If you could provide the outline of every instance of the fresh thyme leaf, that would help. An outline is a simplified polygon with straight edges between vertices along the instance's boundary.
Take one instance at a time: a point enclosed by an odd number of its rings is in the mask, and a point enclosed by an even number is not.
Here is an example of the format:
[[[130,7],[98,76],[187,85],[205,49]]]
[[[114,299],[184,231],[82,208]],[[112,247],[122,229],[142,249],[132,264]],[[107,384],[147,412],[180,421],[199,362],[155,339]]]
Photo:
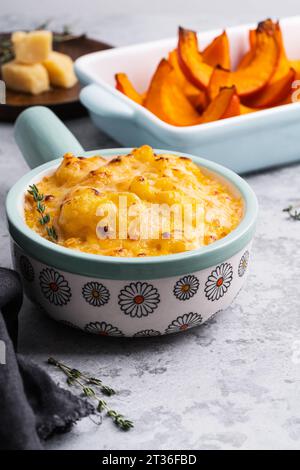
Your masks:
[[[13,59],[14,57],[13,49],[11,41],[9,39],[3,38],[4,39],[0,39],[0,64],[3,64]]]
[[[290,205],[282,210],[284,211],[282,212],[287,212],[290,218],[294,220],[300,221],[300,208],[298,211],[295,206],[291,205]]]
[[[50,239],[51,239],[55,241],[59,240],[58,239],[58,236],[54,227],[53,226],[51,227],[46,227],[46,231]]]
[[[89,379],[89,383],[94,385],[101,386],[102,386],[102,381],[99,379],[92,377]]]
[[[133,421],[127,419],[122,415],[114,410],[109,408],[107,402],[97,395],[97,391],[92,386],[99,387],[102,393],[108,396],[115,394],[115,392],[111,387],[104,385],[100,379],[90,376],[87,374],[76,369],[70,367],[63,363],[58,361],[52,357],[49,357],[47,362],[61,370],[67,377],[67,384],[70,386],[76,385],[81,388],[83,394],[88,398],[96,400],[95,412],[100,414],[105,412],[108,417],[112,419],[116,426],[121,430],[126,431],[134,427]]]
[[[110,387],[104,385],[104,386],[101,387],[101,392],[106,395],[109,396],[111,396],[115,394],[116,392]]]
[[[8,39],[3,39],[2,43],[1,44],[2,47],[5,48],[9,48],[11,45],[11,41]]]
[[[59,364],[59,362],[52,357],[49,357],[47,361],[48,363],[48,364],[56,366],[60,365]]]
[[[95,391],[90,387],[83,387],[83,392],[85,396],[90,397],[94,397],[95,395]]]
[[[126,419],[120,414],[113,410],[109,410],[107,413],[113,420],[115,424],[123,430],[125,431],[128,430],[133,427],[133,425],[132,421]]]
[[[50,220],[50,218],[49,214],[45,214],[42,218],[39,219],[40,224],[43,225],[47,224]]]
[[[47,20],[34,28],[37,32],[38,29],[38,31],[40,30],[44,30],[48,28],[49,24],[51,21],[51,19],[49,19]]]
[[[70,377],[67,377],[66,381],[69,386],[70,386],[74,385],[75,381],[74,378]]]
[[[81,373],[79,370],[73,368],[70,372],[74,378],[80,378],[82,374]]]
[[[106,401],[105,401],[101,399],[100,398],[97,406],[97,411],[101,413],[105,408],[107,405]]]
[[[41,203],[39,200],[37,203],[37,208],[38,212],[43,213],[45,210],[45,205],[41,204]]]

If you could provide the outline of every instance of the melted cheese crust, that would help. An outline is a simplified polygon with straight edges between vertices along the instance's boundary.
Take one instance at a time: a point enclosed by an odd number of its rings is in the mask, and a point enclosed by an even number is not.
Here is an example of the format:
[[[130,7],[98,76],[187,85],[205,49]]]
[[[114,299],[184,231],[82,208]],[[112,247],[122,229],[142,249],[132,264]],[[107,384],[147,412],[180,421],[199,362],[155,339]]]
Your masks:
[[[224,237],[238,225],[243,215],[243,204],[241,198],[237,198],[225,184],[204,172],[188,158],[165,154],[155,155],[150,147],[144,146],[125,156],[120,156],[108,161],[100,156],[85,158],[66,154],[57,170],[50,176],[44,177],[37,185],[39,192],[45,196],[44,202],[51,221],[58,234],[58,244],[76,250],[103,255],[129,257],[166,255],[195,249]],[[197,224],[195,215],[187,223],[188,230],[181,230],[179,236],[175,216],[170,218],[169,232],[164,232],[164,216],[158,226],[153,228],[158,230],[159,237],[145,239],[140,234],[140,227],[135,226],[133,220],[129,219],[130,230],[123,237],[105,238],[111,236],[109,223],[102,222],[103,214],[97,215],[99,207],[112,207],[117,215],[117,235],[123,215],[118,212],[120,196],[127,198],[129,207],[132,203],[146,218],[152,204],[176,205],[184,210],[187,204],[194,209],[199,206],[202,211]],[[47,238],[45,227],[40,224],[36,204],[28,193],[25,197],[25,218],[28,226],[42,236]],[[98,225],[102,233],[100,238]]]

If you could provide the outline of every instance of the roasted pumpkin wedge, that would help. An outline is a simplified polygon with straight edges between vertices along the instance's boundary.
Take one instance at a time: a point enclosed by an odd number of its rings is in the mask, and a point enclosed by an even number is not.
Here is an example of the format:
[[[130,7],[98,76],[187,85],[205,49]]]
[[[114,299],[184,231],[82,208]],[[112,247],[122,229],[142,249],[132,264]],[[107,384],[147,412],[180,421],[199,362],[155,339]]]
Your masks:
[[[278,45],[279,49],[279,58],[278,62],[277,67],[272,77],[271,76],[270,84],[275,83],[289,74],[291,68],[285,49],[282,33],[279,23],[280,22],[278,22],[274,24],[274,35]]]
[[[279,102],[283,100],[289,95],[291,88],[293,82],[295,78],[295,72],[293,69],[289,69],[288,73],[283,77],[274,82],[270,82],[264,89],[257,94],[245,100],[245,104],[253,108],[263,108],[270,107],[275,105]]]
[[[201,123],[206,123],[240,115],[240,101],[234,86],[229,88],[226,87],[221,89],[219,93],[210,103],[202,115]]]
[[[187,80],[180,67],[178,60],[177,50],[175,49],[168,54],[168,60],[170,64],[173,68],[179,85],[186,96],[192,105],[200,112],[207,106],[207,98],[206,94]]]
[[[209,94],[211,98],[214,98],[218,93],[221,87],[235,85],[238,93],[240,97],[249,96],[257,92],[266,86],[275,71],[277,65],[279,53],[278,46],[273,34],[266,31],[257,29],[256,32],[256,41],[255,54],[248,66],[242,69],[231,72],[223,69],[219,67],[215,68],[211,76],[209,87]]]
[[[137,103],[141,105],[143,105],[144,97],[145,96],[139,93],[138,93],[125,73],[119,73],[115,75],[116,85],[116,87],[118,90]]]
[[[201,54],[198,48],[198,42],[196,32],[179,27],[179,35],[177,51],[179,63],[182,70],[187,79],[197,87],[205,91],[207,90],[213,70],[213,67],[204,62]]]
[[[255,52],[255,51],[251,49],[245,53],[242,57],[237,67],[237,70],[241,70],[248,66],[252,60],[254,56]]]
[[[226,32],[224,30],[223,33],[216,37],[202,52],[202,57],[204,62],[213,67],[219,65],[224,68],[229,70],[231,68],[230,59],[230,50],[228,37]]]
[[[251,108],[242,104],[240,104],[240,114],[242,115],[252,113],[258,111],[257,109]]]
[[[300,60],[290,60],[289,63],[290,67],[294,69],[295,71],[296,77],[294,78],[299,79],[300,77]]]
[[[201,116],[191,104],[179,86],[177,80],[176,73],[170,64],[166,59],[162,59],[157,68],[151,81],[150,86],[145,99],[144,106],[165,122],[177,126],[187,126],[197,124],[201,122]]]
[[[126,75],[121,73],[116,75],[116,87],[127,96],[148,109],[165,122],[177,126],[190,126],[238,115],[248,114],[263,109],[274,106],[278,106],[300,100],[300,91],[295,88],[300,76],[300,60],[290,60],[287,56],[284,44],[284,40],[279,23],[268,19],[259,23],[257,28],[249,30],[249,49],[241,59],[236,69],[231,70],[229,41],[225,31],[214,39],[200,52],[196,32],[179,27],[178,47],[170,52],[167,59],[161,61],[151,81],[150,87],[147,93],[139,94]]]
[[[274,22],[269,19],[258,24],[258,30],[264,31],[271,35],[273,35],[277,43],[279,49],[279,53],[277,66],[270,80],[270,83],[274,83],[288,74],[292,66],[290,64],[286,54],[282,33],[279,22]],[[249,30],[249,36],[250,50],[246,53],[240,62],[238,68],[240,70],[248,66],[251,61],[255,55],[256,47],[256,30]]]
[[[255,38],[256,34],[255,30],[249,30],[249,43],[250,49],[244,54],[239,63],[236,70],[240,70],[248,66],[254,57],[255,55]]]

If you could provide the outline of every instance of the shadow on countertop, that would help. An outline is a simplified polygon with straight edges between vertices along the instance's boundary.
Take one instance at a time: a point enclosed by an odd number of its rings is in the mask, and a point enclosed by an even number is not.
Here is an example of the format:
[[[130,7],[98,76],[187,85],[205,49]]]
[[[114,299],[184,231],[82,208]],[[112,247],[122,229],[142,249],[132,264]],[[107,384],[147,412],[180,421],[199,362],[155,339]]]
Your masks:
[[[106,337],[89,334],[59,323],[42,313],[37,306],[25,298],[23,307],[20,314],[19,345],[20,352],[26,355],[83,355],[88,359],[89,354],[94,356],[98,354],[113,355],[128,355],[151,352],[162,352],[175,345],[179,347],[183,343],[188,340],[203,339],[208,340],[208,332],[213,325],[217,323],[217,319],[213,317],[204,324],[182,334],[179,333],[175,334],[156,337],[132,338],[122,338]]]

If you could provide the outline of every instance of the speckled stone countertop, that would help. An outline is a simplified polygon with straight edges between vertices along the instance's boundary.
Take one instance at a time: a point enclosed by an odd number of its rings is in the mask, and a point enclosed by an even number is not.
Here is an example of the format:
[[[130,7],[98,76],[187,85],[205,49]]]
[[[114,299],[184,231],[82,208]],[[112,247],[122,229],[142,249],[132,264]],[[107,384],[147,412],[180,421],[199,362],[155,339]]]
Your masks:
[[[258,226],[253,248],[251,268],[246,287],[235,300],[231,307],[203,326],[182,334],[159,338],[121,340],[89,336],[60,325],[42,315],[29,301],[25,301],[21,315],[20,351],[43,365],[50,354],[72,365],[99,375],[120,392],[117,398],[111,401],[121,411],[135,421],[135,429],[127,433],[119,432],[110,421],[105,420],[99,427],[88,418],[74,426],[70,433],[53,438],[46,443],[48,449],[222,449],[300,449],[299,383],[300,379],[300,323],[300,223],[288,219],[281,209],[300,198],[300,164],[289,167],[253,175],[246,178],[258,196],[260,207]],[[10,266],[9,241],[4,212],[5,196],[11,185],[28,170],[13,139],[12,125],[0,123],[0,266]],[[117,144],[95,129],[87,117],[66,123],[86,148],[112,147]],[[108,14],[103,22],[106,33],[97,36],[109,41],[108,31],[113,30],[114,43],[135,42],[124,31],[117,37],[116,29],[126,25],[126,16]],[[146,15],[133,28],[138,40],[154,38],[151,25]],[[172,16],[165,16],[168,34],[157,33],[156,37],[169,36],[171,27],[183,21],[175,7]],[[0,27],[23,26],[21,19],[10,13],[0,19]],[[251,18],[259,19],[274,12],[266,13],[266,3],[270,6],[273,2],[268,1],[256,7]],[[214,11],[211,6],[211,15],[206,14],[207,26],[220,26],[220,21],[213,22]],[[184,24],[204,27],[190,14],[191,21]],[[228,12],[228,22],[238,23],[239,18],[231,16]],[[61,375],[50,369],[55,380],[62,381]],[[156,31],[163,27],[164,18],[160,17]],[[95,18],[91,23],[91,30],[96,33]],[[289,13],[296,2],[288,1]],[[285,14],[281,3],[281,9],[273,14]],[[84,28],[88,18],[83,18]],[[246,20],[244,10],[241,19]]]

